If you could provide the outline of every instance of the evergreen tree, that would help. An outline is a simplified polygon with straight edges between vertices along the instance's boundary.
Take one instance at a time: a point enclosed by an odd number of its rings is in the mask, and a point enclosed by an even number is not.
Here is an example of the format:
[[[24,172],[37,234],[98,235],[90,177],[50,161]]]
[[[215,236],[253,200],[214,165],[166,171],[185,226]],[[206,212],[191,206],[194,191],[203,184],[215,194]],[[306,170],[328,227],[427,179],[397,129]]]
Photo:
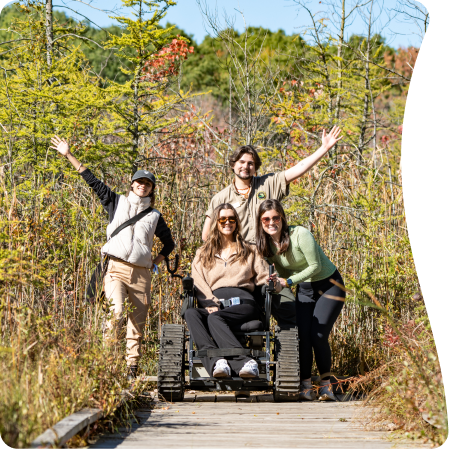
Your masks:
[[[107,89],[108,94],[114,99],[108,109],[111,114],[111,124],[115,129],[114,133],[119,137],[120,141],[117,145],[132,164],[133,172],[137,170],[139,162],[139,152],[152,136],[152,134],[170,124],[175,119],[167,117],[169,113],[182,99],[175,93],[169,93],[173,76],[180,61],[187,56],[187,44],[183,38],[175,39],[171,33],[173,27],[166,29],[160,27],[159,22],[165,15],[168,8],[176,3],[171,0],[122,0],[125,6],[133,9],[134,18],[114,17],[124,27],[120,36],[111,35],[105,44],[106,48],[119,47],[118,56],[127,63],[119,68],[125,75],[129,76],[129,80],[122,84],[112,81]],[[146,19],[147,13],[151,17]]]

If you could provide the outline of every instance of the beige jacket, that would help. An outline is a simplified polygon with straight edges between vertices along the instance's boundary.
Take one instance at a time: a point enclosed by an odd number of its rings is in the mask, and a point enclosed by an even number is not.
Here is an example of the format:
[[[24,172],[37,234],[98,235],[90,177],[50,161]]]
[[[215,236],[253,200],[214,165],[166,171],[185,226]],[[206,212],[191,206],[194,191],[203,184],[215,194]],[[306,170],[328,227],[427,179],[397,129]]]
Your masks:
[[[232,263],[236,253],[232,254],[226,262],[216,254],[215,261],[215,265],[209,269],[205,269],[203,265],[199,262],[199,249],[192,264],[192,276],[197,292],[198,306],[203,308],[213,306],[220,306],[220,300],[213,295],[212,291],[224,287],[234,287],[243,288],[251,292],[254,291],[255,285],[263,285],[266,281],[269,275],[269,271],[268,264],[260,257],[255,249],[251,249],[251,253],[247,260],[241,263],[239,261]]]

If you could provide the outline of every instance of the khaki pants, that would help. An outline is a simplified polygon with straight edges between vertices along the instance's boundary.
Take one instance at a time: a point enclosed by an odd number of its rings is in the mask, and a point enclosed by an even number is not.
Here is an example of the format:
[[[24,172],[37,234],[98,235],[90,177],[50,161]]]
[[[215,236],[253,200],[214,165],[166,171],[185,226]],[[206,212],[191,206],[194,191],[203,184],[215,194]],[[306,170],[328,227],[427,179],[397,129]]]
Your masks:
[[[151,274],[148,268],[139,267],[112,257],[109,262],[108,270],[105,277],[105,294],[107,301],[111,304],[115,317],[105,324],[109,334],[113,333],[122,323],[124,318],[123,313],[123,305],[126,297],[128,297],[131,304],[132,311],[128,313],[128,318],[126,336],[127,343],[126,348],[126,359],[128,365],[136,365],[141,355],[141,340],[151,297]]]

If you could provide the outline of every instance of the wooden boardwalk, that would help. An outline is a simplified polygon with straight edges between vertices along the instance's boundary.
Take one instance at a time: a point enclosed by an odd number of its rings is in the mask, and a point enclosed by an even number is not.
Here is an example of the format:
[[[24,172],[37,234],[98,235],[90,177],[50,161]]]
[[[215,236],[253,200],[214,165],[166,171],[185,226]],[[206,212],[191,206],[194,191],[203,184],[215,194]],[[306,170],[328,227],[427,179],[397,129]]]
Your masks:
[[[186,402],[169,404],[158,401],[154,409],[141,409],[135,414],[139,421],[130,430],[121,429],[120,433],[103,435],[91,448],[118,448],[122,449],[144,447],[155,449],[189,448],[240,449],[251,447],[264,448],[344,448],[351,449],[412,448],[432,447],[411,441],[394,442],[387,440],[388,432],[366,431],[357,425],[360,403],[352,402],[274,403],[271,395],[255,395],[245,399],[235,399],[234,395],[199,394],[186,396]]]

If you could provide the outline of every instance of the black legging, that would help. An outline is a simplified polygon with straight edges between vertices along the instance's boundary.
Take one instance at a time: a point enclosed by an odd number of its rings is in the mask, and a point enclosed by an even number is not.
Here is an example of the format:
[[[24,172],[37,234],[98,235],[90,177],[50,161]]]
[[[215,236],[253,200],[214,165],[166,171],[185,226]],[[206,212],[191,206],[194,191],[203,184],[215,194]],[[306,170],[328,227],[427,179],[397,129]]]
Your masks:
[[[329,375],[331,368],[331,352],[328,340],[331,330],[341,311],[344,304],[345,292],[330,281],[332,279],[344,286],[343,280],[337,269],[331,276],[323,280],[312,282],[306,282],[298,284],[296,308],[297,322],[300,341],[300,374],[301,380],[310,378],[313,358],[312,347],[314,353],[317,366],[320,374],[323,380],[329,379]]]
[[[252,294],[242,289],[234,288],[221,288],[212,292],[218,298],[228,299],[236,296],[250,301],[252,303],[236,305],[218,311],[211,314],[204,308],[197,308],[187,309],[185,313],[184,318],[187,323],[189,330],[198,350],[205,349],[228,348],[242,348],[241,344],[235,336],[231,327],[257,319],[258,315],[255,302]],[[202,357],[201,361],[211,377],[217,360],[224,358],[228,361],[232,374],[236,377],[247,361],[253,360],[249,356],[240,355],[242,356],[216,357]]]

